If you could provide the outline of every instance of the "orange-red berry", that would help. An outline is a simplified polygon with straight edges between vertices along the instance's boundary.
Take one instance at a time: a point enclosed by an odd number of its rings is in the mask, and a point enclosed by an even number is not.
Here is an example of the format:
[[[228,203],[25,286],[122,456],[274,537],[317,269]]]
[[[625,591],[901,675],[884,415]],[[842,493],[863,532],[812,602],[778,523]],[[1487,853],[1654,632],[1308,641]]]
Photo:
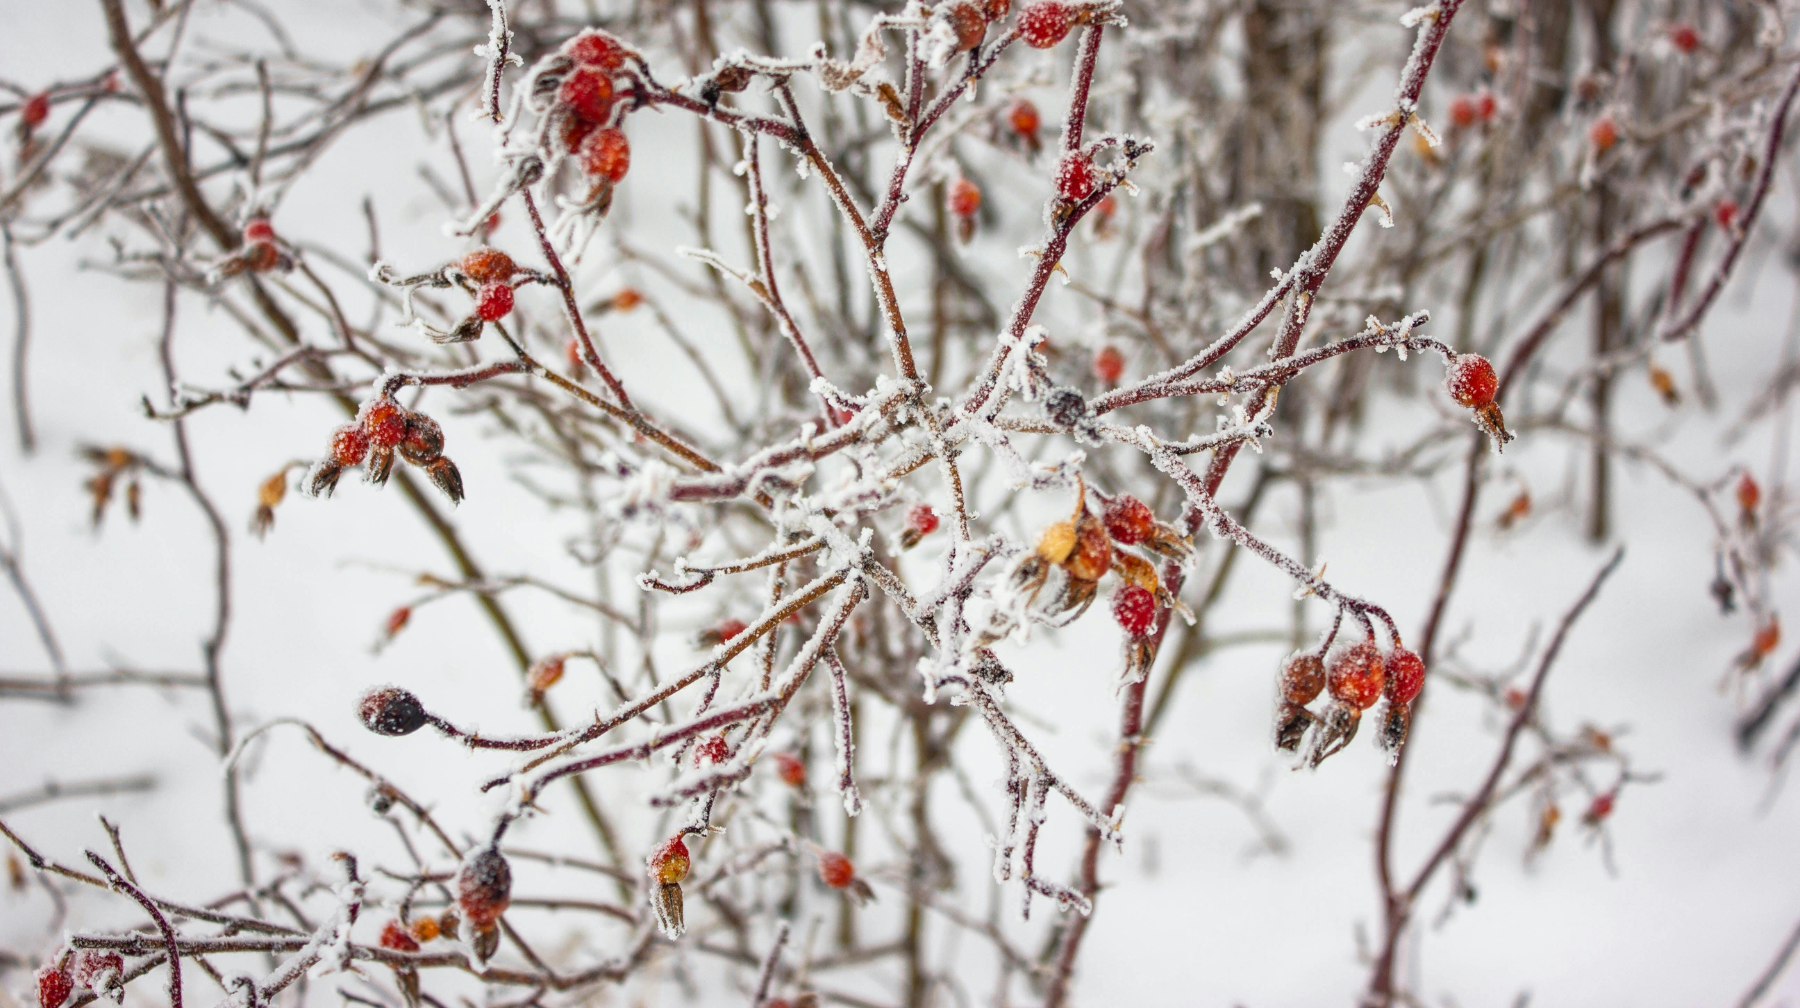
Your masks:
[[[529,668],[526,687],[535,694],[542,694],[558,683],[565,673],[567,656],[559,654],[540,659]]]
[[[773,757],[778,776],[783,782],[791,787],[800,788],[807,782],[807,765],[795,754],[783,751],[775,753]]]
[[[1056,183],[1058,195],[1065,201],[1078,202],[1090,196],[1096,187],[1093,165],[1086,157],[1076,153],[1069,153],[1064,155],[1057,172]]]
[[[389,686],[372,689],[362,697],[358,709],[359,717],[367,729],[376,734],[393,737],[408,735],[427,724],[428,715],[417,697],[409,691],[396,687]]]
[[[73,983],[69,974],[54,966],[45,966],[38,971],[37,976],[38,997],[40,1008],[58,1008],[68,997],[73,990]]]
[[[1425,664],[1418,654],[1404,647],[1396,646],[1386,656],[1383,663],[1384,685],[1385,694],[1390,703],[1397,705],[1411,704],[1422,689],[1426,672]]]
[[[1741,509],[1745,514],[1753,515],[1759,506],[1761,497],[1760,485],[1750,473],[1746,472],[1741,475],[1735,491],[1736,496]]]
[[[379,936],[379,945],[384,948],[396,951],[409,952],[417,952],[420,948],[419,944],[398,919],[391,919],[384,924]]]
[[[927,504],[914,504],[907,509],[905,520],[906,529],[921,536],[931,534],[939,527],[940,520],[933,509]]]
[[[475,314],[485,322],[495,322],[509,314],[514,307],[515,297],[513,288],[505,283],[490,283],[483,286],[477,291],[475,305]]]
[[[407,426],[406,411],[393,399],[379,398],[362,405],[359,418],[363,429],[373,447],[382,448],[394,448],[404,439]]]
[[[370,438],[362,427],[354,424],[338,428],[331,436],[329,448],[332,460],[338,465],[345,468],[353,467],[362,463],[370,448]]]
[[[831,888],[840,889],[848,888],[856,879],[856,872],[853,862],[843,854],[835,852],[822,852],[819,857],[819,874],[822,882]]]
[[[1478,112],[1477,101],[1473,95],[1456,95],[1450,102],[1448,112],[1452,125],[1457,128],[1468,128],[1474,125],[1478,118]]]
[[[587,29],[564,43],[564,51],[577,63],[597,66],[606,71],[618,71],[626,60],[626,49],[618,39],[602,31]]]
[[[979,188],[971,181],[964,177],[957,177],[949,187],[947,205],[952,214],[959,218],[966,219],[973,218],[981,205],[982,194]]]
[[[1041,125],[1041,117],[1034,103],[1024,97],[1014,98],[1007,112],[1008,123],[1015,132],[1027,139],[1035,139],[1036,134]]]
[[[496,846],[490,845],[473,850],[464,860],[455,879],[455,891],[458,911],[477,932],[491,929],[510,904],[512,877],[509,864]]]
[[[1066,38],[1074,24],[1075,16],[1070,6],[1060,0],[1039,0],[1022,8],[1018,20],[1018,30],[1022,39],[1033,48],[1045,49],[1053,47]]]
[[[1498,377],[1491,363],[1478,354],[1460,354],[1451,359],[1446,374],[1446,389],[1458,404],[1468,408],[1479,408],[1493,402],[1498,390]]]
[[[1140,638],[1149,636],[1156,622],[1156,597],[1140,585],[1127,583],[1120,586],[1113,594],[1111,602],[1113,615],[1116,621],[1130,636]]]
[[[973,48],[981,42],[985,34],[988,19],[981,8],[972,0],[956,0],[939,9],[941,14],[949,25],[956,38],[958,52]]]
[[[1126,545],[1135,545],[1149,540],[1155,532],[1155,518],[1149,507],[1133,495],[1122,493],[1106,501],[1102,509],[1102,517],[1108,533],[1116,542]]]
[[[608,128],[595,132],[584,141],[580,155],[582,169],[590,175],[605,177],[615,183],[622,181],[630,168],[630,145],[624,133],[616,128]]]
[[[1325,687],[1326,674],[1323,660],[1315,653],[1299,652],[1289,656],[1284,662],[1279,677],[1279,689],[1283,699],[1297,705],[1305,705],[1315,700]]]
[[[1334,699],[1359,710],[1367,709],[1381,699],[1384,683],[1384,671],[1381,653],[1371,641],[1365,640],[1354,644],[1340,646],[1332,650],[1326,661],[1327,687]]]
[[[610,78],[600,71],[586,67],[577,67],[564,78],[558,90],[558,99],[579,118],[596,123],[605,121],[610,114],[613,102],[613,86]]]
[[[494,248],[485,246],[465,254],[458,263],[458,268],[478,286],[507,281],[518,271],[516,265],[509,255]]]
[[[1122,353],[1115,347],[1109,344],[1100,348],[1095,354],[1092,363],[1093,374],[1104,384],[1112,385],[1118,382],[1122,374],[1124,362]]]
[[[677,834],[656,850],[647,860],[651,876],[657,882],[664,885],[680,883],[687,877],[691,867],[691,859],[682,835]]]
[[[1611,116],[1602,116],[1594,121],[1591,125],[1588,132],[1588,138],[1592,146],[1600,153],[1604,153],[1612,148],[1619,140],[1619,133],[1617,125]]]

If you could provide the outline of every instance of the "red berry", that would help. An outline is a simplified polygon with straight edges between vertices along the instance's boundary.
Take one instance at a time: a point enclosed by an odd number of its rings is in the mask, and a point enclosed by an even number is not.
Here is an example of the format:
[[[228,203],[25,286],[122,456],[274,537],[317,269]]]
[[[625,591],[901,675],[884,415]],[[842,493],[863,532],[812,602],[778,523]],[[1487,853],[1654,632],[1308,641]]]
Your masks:
[[[401,606],[392,611],[389,615],[384,625],[385,634],[389,638],[396,636],[409,622],[412,611],[411,606]]]
[[[1736,496],[1741,509],[1746,515],[1753,515],[1760,504],[1761,492],[1759,484],[1750,473],[1745,472],[1741,476],[1736,488]]]
[[[1732,231],[1736,223],[1739,211],[1739,207],[1735,200],[1727,197],[1720,200],[1714,210],[1715,219],[1721,229],[1727,231]]]
[[[495,322],[509,314],[513,308],[515,299],[513,287],[505,283],[491,283],[481,287],[476,293],[475,313],[482,321]]]
[[[1074,13],[1068,5],[1058,0],[1039,0],[1022,8],[1018,20],[1018,29],[1021,39],[1034,48],[1045,49],[1053,47],[1066,38],[1074,23]]]
[[[422,413],[413,412],[407,415],[407,426],[405,435],[398,447],[400,454],[408,461],[416,465],[424,465],[438,458],[443,452],[444,438],[441,426],[433,419]]]
[[[354,424],[338,428],[331,436],[329,448],[332,460],[341,467],[348,468],[361,464],[370,449],[370,439],[362,427]]]
[[[619,40],[607,33],[589,28],[564,43],[564,52],[578,63],[597,66],[606,71],[617,71],[624,65],[627,51]]]
[[[457,267],[478,286],[507,281],[517,272],[516,264],[507,254],[491,247],[483,246],[463,255]]]
[[[584,141],[580,154],[580,163],[583,170],[590,175],[605,177],[615,183],[622,181],[630,168],[630,146],[625,134],[617,128],[608,128],[595,132]]]
[[[656,850],[648,859],[648,864],[652,878],[659,883],[665,885],[679,883],[687,877],[691,866],[691,859],[682,835],[677,834]]]
[[[1466,129],[1474,125],[1478,118],[1477,100],[1471,95],[1456,95],[1449,104],[1449,117],[1453,127]]]
[[[600,71],[584,67],[578,67],[570,72],[564,79],[558,90],[558,100],[570,108],[577,117],[595,123],[604,122],[610,114],[613,101],[613,87],[610,78]]]
[[[856,880],[856,872],[853,862],[843,854],[835,852],[822,852],[819,857],[819,875],[824,884],[835,889],[846,889]]]
[[[245,224],[242,233],[245,242],[274,241],[275,233],[270,222],[265,218],[258,217],[252,219]]]
[[[1493,92],[1484,90],[1476,98],[1478,116],[1482,122],[1489,122],[1493,120],[1498,112],[1497,99]]]
[[[1452,358],[1446,373],[1446,389],[1458,404],[1468,408],[1479,408],[1493,402],[1498,389],[1498,378],[1491,363],[1481,356],[1474,354],[1461,354]]]
[[[1021,97],[1015,99],[1010,106],[1007,113],[1008,122],[1014,131],[1026,139],[1033,139],[1041,125],[1041,118],[1038,110],[1030,100]]]
[[[1115,385],[1121,377],[1124,363],[1122,353],[1115,346],[1107,345],[1100,348],[1093,358],[1092,367],[1094,375],[1105,385]]]
[[[1126,545],[1135,545],[1149,540],[1155,532],[1155,518],[1149,507],[1133,495],[1121,493],[1106,502],[1101,512],[1108,533],[1116,542]]]
[[[406,411],[393,399],[379,398],[366,403],[361,409],[359,418],[363,429],[372,445],[379,448],[394,448],[404,439],[407,426]]]
[[[561,137],[563,150],[572,153],[577,152],[586,138],[597,128],[597,124],[571,116],[566,119],[563,124]]]
[[[777,774],[783,782],[791,787],[800,788],[807,782],[807,765],[797,756],[788,752],[776,752],[774,757]]]
[[[42,92],[28,98],[20,107],[20,115],[23,125],[28,129],[36,127],[47,119],[50,109],[50,100],[47,92]]]
[[[92,991],[98,992],[104,989],[110,978],[122,978],[125,961],[119,952],[94,949],[84,949],[77,952],[71,964],[71,974],[75,983]]]
[[[1332,651],[1326,660],[1327,686],[1331,694],[1337,700],[1359,710],[1370,708],[1381,697],[1384,683],[1384,672],[1381,654],[1371,641],[1365,640],[1355,644],[1339,646]]]
[[[1701,41],[1698,30],[1694,25],[1685,22],[1671,25],[1668,30],[1668,38],[1677,50],[1685,54],[1691,54],[1698,49]]]
[[[1156,622],[1156,600],[1151,592],[1136,584],[1124,584],[1112,594],[1112,609],[1114,618],[1129,635],[1140,638],[1149,636]]]
[[[939,527],[940,519],[929,505],[923,504],[913,504],[906,513],[905,524],[907,529],[916,533],[921,536],[930,534]]]
[[[730,750],[728,742],[721,733],[707,737],[695,746],[694,759],[696,765],[700,765],[704,762],[714,764],[720,764],[726,762],[730,757]]]
[[[496,847],[491,844],[472,851],[463,861],[455,880],[457,906],[463,918],[477,931],[485,931],[492,927],[509,906],[512,880],[509,864]]]
[[[1405,647],[1395,646],[1385,657],[1383,664],[1385,683],[1385,694],[1390,703],[1396,706],[1410,704],[1418,695],[1422,688],[1426,672],[1425,664],[1419,655]]]
[[[419,944],[398,919],[390,919],[383,927],[379,936],[379,945],[390,950],[406,952],[415,952],[420,950]]]
[[[948,207],[952,214],[959,218],[968,219],[973,218],[979,209],[982,197],[980,189],[971,181],[964,177],[958,177],[950,186],[948,196]]]
[[[1283,664],[1279,678],[1279,689],[1283,699],[1298,705],[1306,705],[1316,698],[1325,687],[1326,675],[1323,660],[1316,654],[1309,652],[1299,652],[1289,656]]]
[[[1616,797],[1614,792],[1608,791],[1595,796],[1583,818],[1584,822],[1590,826],[1596,826],[1610,816],[1614,809]]]
[[[957,51],[965,51],[973,48],[980,43],[985,35],[987,19],[982,9],[970,0],[956,0],[952,3],[939,8],[939,12],[949,25],[957,41]]]
[[[409,691],[397,687],[387,686],[371,690],[362,697],[358,710],[360,718],[367,729],[379,735],[395,737],[411,734],[427,723],[428,716],[418,698]]]
[[[558,683],[565,673],[567,656],[559,654],[545,657],[532,664],[528,672],[527,689],[536,694],[542,694]]]
[[[1085,157],[1077,153],[1070,153],[1064,155],[1057,172],[1056,183],[1058,195],[1065,201],[1078,202],[1091,195],[1095,187],[1094,169],[1092,163]]]
[[[571,336],[565,346],[565,354],[569,368],[574,375],[579,376],[585,365],[582,347],[578,338]]]
[[[1598,152],[1604,153],[1616,144],[1619,138],[1619,133],[1616,123],[1610,116],[1603,116],[1592,122],[1588,133],[1589,141]]]
[[[735,618],[729,618],[722,621],[713,629],[720,643],[728,642],[746,630],[747,626],[743,621]]]
[[[38,971],[37,976],[38,995],[40,1008],[58,1008],[68,997],[73,989],[73,983],[68,973],[54,966],[45,966]]]
[[[1106,225],[1116,211],[1117,204],[1112,194],[1108,193],[1096,205],[1093,211],[1097,224],[1101,226]]]
[[[1002,19],[1011,11],[1011,0],[983,0],[982,6],[983,14],[989,22],[996,22]]]

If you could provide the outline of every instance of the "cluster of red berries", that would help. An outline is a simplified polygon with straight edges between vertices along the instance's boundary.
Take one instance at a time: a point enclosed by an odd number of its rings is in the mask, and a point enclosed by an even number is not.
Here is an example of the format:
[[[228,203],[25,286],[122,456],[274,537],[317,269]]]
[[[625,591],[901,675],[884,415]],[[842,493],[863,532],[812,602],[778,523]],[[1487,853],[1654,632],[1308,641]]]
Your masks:
[[[1476,125],[1491,123],[1497,114],[1498,104],[1495,95],[1490,90],[1483,90],[1477,93],[1457,95],[1451,99],[1448,111],[1452,127],[1459,129],[1467,129]]]
[[[1176,529],[1156,521],[1148,506],[1128,493],[1106,499],[1098,517],[1082,503],[1074,517],[1045,527],[1033,552],[1022,558],[1012,571],[1010,589],[1030,597],[1044,620],[1058,626],[1078,616],[1091,603],[1100,579],[1110,571],[1118,573],[1121,582],[1111,598],[1113,617],[1126,632],[1128,644],[1148,641],[1160,610],[1173,602],[1160,583],[1154,565],[1129,549],[1138,546],[1172,559],[1183,559],[1191,554],[1192,546]],[[1060,592],[1045,600],[1041,590],[1055,572]]]
[[[930,505],[922,503],[910,505],[906,512],[900,542],[903,549],[910,549],[916,546],[924,537],[936,531],[940,524],[940,519]]]
[[[515,301],[515,292],[511,280],[520,271],[514,261],[505,253],[493,248],[484,246],[467,253],[455,265],[455,270],[475,288],[473,320],[478,332],[480,323],[498,322],[512,311]]]
[[[367,462],[368,481],[382,486],[389,478],[396,455],[424,470],[433,483],[454,503],[460,503],[464,496],[461,475],[454,463],[442,454],[444,437],[439,423],[424,414],[407,410],[397,402],[384,396],[363,404],[356,421],[334,431],[328,456],[315,465],[306,482],[307,491],[315,496],[330,495],[343,471]]]
[[[630,145],[617,124],[617,118],[624,110],[616,84],[632,52],[620,40],[603,31],[588,29],[569,39],[561,49],[569,64],[557,84],[551,119],[560,141],[560,152],[572,155],[580,169],[609,194],[612,186],[623,180],[630,167]]]
[[[1485,358],[1476,354],[1460,354],[1452,357],[1447,368],[1445,382],[1446,390],[1459,405],[1474,410],[1477,425],[1502,447],[1514,437],[1505,427],[1503,414],[1496,401],[1499,388],[1498,377],[1491,363]]]
[[[1413,702],[1422,689],[1426,671],[1422,658],[1396,641],[1392,649],[1384,655],[1371,639],[1334,647],[1324,658],[1317,652],[1298,652],[1286,658],[1278,676],[1278,698],[1274,737],[1278,749],[1297,752],[1309,726],[1319,726],[1307,760],[1314,765],[1348,745],[1355,734],[1362,714],[1385,697],[1387,706],[1378,742],[1386,752],[1397,752],[1407,736]],[[1306,706],[1326,691],[1331,699],[1322,715],[1314,715]]]

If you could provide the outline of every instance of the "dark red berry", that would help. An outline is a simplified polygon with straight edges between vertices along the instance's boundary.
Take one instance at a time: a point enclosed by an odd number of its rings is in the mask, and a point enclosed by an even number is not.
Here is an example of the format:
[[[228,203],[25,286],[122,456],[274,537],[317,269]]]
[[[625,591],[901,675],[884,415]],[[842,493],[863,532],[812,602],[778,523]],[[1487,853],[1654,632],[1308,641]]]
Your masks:
[[[20,115],[22,123],[26,129],[32,129],[44,122],[47,118],[50,110],[50,100],[47,92],[42,92],[28,98],[20,107]]]
[[[379,945],[384,948],[396,951],[409,952],[417,952],[420,948],[419,943],[397,919],[390,919],[383,927],[379,936]]]
[[[360,423],[372,446],[378,448],[394,448],[404,439],[407,427],[406,411],[393,399],[379,398],[364,404],[359,415]]]
[[[774,758],[777,774],[782,781],[791,787],[800,788],[807,782],[807,765],[795,754],[788,752],[776,752]]]
[[[1590,143],[1599,153],[1604,153],[1616,144],[1619,138],[1619,132],[1615,121],[1609,116],[1603,116],[1593,122],[1589,129],[1588,135]]]
[[[485,322],[496,322],[510,313],[514,305],[515,297],[513,288],[505,283],[491,283],[483,286],[477,291],[475,305],[475,315]]]
[[[491,247],[484,246],[465,254],[458,263],[458,268],[478,286],[507,281],[518,271],[513,260],[505,253]]]
[[[1384,683],[1384,672],[1381,654],[1372,642],[1365,640],[1354,644],[1340,646],[1332,650],[1326,661],[1327,686],[1333,698],[1358,710],[1367,709],[1380,699]]]
[[[965,219],[973,218],[981,205],[982,194],[979,188],[971,181],[964,177],[958,177],[950,186],[947,199],[948,208],[954,216]]]
[[[1476,98],[1478,116],[1482,122],[1491,122],[1498,112],[1497,99],[1493,92],[1484,90]]]
[[[393,737],[408,735],[427,724],[427,714],[417,697],[409,691],[396,687],[388,686],[375,688],[364,695],[359,704],[359,715],[366,728],[376,734]]]
[[[1074,24],[1074,13],[1070,6],[1058,0],[1039,0],[1022,8],[1018,20],[1018,30],[1022,39],[1033,48],[1045,49],[1053,47],[1066,38]]]
[[[421,413],[411,412],[406,417],[406,433],[398,448],[399,453],[410,463],[423,466],[442,455],[444,443],[442,428],[433,418]]]
[[[38,997],[40,1008],[57,1008],[68,998],[74,986],[69,974],[54,966],[45,966],[38,971],[37,976]]]
[[[694,761],[697,766],[705,763],[718,764],[726,762],[730,757],[729,743],[722,734],[716,734],[703,739],[694,748]]]
[[[265,218],[258,217],[252,219],[245,224],[242,233],[245,242],[274,241],[275,233],[270,222]]]
[[[989,22],[996,22],[1007,16],[1011,8],[1011,0],[983,0],[982,5],[983,14]]]
[[[1133,637],[1148,637],[1156,622],[1156,599],[1151,592],[1136,584],[1124,584],[1114,592],[1112,598],[1112,609],[1115,620]]]
[[[1477,101],[1472,95],[1456,95],[1450,102],[1448,112],[1451,123],[1456,128],[1466,129],[1474,125],[1478,118],[1478,112]]]
[[[1410,704],[1418,695],[1423,686],[1426,670],[1423,660],[1417,653],[1403,647],[1397,646],[1386,655],[1383,664],[1385,683],[1385,694],[1390,703],[1396,705]]]
[[[617,71],[624,65],[627,50],[619,40],[607,33],[589,28],[565,42],[564,51],[577,63],[596,66],[608,72]]]
[[[1714,215],[1719,227],[1723,230],[1732,231],[1736,223],[1739,211],[1739,207],[1736,201],[1728,197],[1719,201],[1715,208]]]
[[[613,102],[613,87],[610,78],[598,70],[586,67],[577,67],[565,77],[558,91],[558,99],[579,118],[596,123],[604,122],[610,114]]]
[[[509,906],[512,878],[509,864],[494,845],[489,845],[472,851],[464,860],[455,879],[455,890],[458,910],[476,931],[490,930]]]
[[[620,182],[627,175],[630,165],[630,145],[624,133],[616,128],[607,128],[595,132],[584,141],[580,153],[581,167],[587,174],[608,179],[614,183]]]
[[[1597,826],[1605,820],[1612,814],[1616,801],[1616,792],[1609,791],[1596,795],[1593,799],[1583,817],[1584,823],[1589,826]]]
[[[1316,654],[1309,652],[1300,652],[1289,656],[1283,664],[1279,679],[1279,688],[1283,699],[1298,705],[1305,705],[1316,699],[1325,687],[1326,674],[1323,660]]]
[[[835,889],[846,889],[856,880],[856,871],[853,862],[843,854],[835,852],[822,852],[819,857],[819,875],[824,884]]]
[[[980,43],[985,35],[987,19],[982,10],[973,0],[955,0],[940,7],[938,13],[950,27],[956,39],[956,52],[967,51]]]
[[[1155,532],[1155,518],[1149,507],[1136,497],[1129,494],[1122,493],[1106,501],[1101,512],[1108,533],[1116,542],[1126,545],[1135,545],[1149,540]]]
[[[905,521],[907,529],[916,533],[921,536],[931,534],[939,527],[940,520],[933,509],[927,504],[913,504],[907,511]]]
[[[1452,358],[1446,373],[1446,388],[1453,399],[1460,405],[1470,408],[1479,408],[1493,402],[1498,389],[1498,379],[1492,364],[1482,356],[1474,354],[1461,354]]]
[[[1015,132],[1028,140],[1034,140],[1041,123],[1039,111],[1030,100],[1021,97],[1014,99],[1007,112],[1008,123]]]
[[[331,436],[330,451],[332,461],[341,467],[348,468],[361,464],[370,449],[370,438],[361,426],[353,424],[338,428]]]
[[[1690,54],[1698,50],[1701,40],[1697,28],[1692,24],[1683,22],[1671,25],[1668,30],[1668,38],[1677,50],[1685,54]]]
[[[1095,183],[1094,171],[1091,161],[1078,153],[1070,153],[1064,155],[1057,172],[1056,183],[1058,195],[1065,201],[1078,202],[1088,197],[1094,191]]]
[[[1121,378],[1124,364],[1123,355],[1117,348],[1109,344],[1097,350],[1092,362],[1093,373],[1104,385],[1115,385]]]

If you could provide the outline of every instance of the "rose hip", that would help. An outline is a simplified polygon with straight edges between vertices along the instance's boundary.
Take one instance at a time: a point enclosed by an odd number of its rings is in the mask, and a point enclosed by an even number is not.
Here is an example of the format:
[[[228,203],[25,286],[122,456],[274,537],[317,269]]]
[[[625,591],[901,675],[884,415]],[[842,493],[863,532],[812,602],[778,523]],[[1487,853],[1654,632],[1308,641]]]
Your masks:
[[[1136,584],[1124,584],[1112,596],[1112,609],[1115,620],[1130,636],[1138,638],[1148,637],[1154,627],[1156,619],[1156,600],[1151,592]]]
[[[481,287],[476,293],[475,313],[483,322],[496,322],[510,313],[514,306],[515,297],[513,288],[505,283],[490,283]]]
[[[1368,709],[1381,698],[1384,682],[1384,671],[1381,653],[1371,641],[1365,640],[1354,644],[1340,646],[1332,650],[1326,661],[1327,686],[1333,698],[1357,710]]]
[[[1066,38],[1074,24],[1075,16],[1070,6],[1058,0],[1039,0],[1024,7],[1020,13],[1017,26],[1021,38],[1030,46],[1041,49],[1052,48]]]
[[[856,880],[856,871],[853,862],[843,854],[835,852],[822,852],[819,856],[818,870],[822,882],[833,889],[847,889]]]
[[[1316,699],[1325,687],[1326,674],[1323,660],[1316,654],[1309,652],[1300,652],[1289,656],[1284,662],[1279,677],[1279,689],[1283,699],[1297,705],[1305,705]]]
[[[614,183],[620,182],[627,175],[630,165],[630,146],[625,134],[617,128],[607,128],[595,132],[583,142],[580,155],[581,167],[587,174],[608,179]]]
[[[359,717],[367,729],[376,734],[393,737],[408,735],[422,727],[428,720],[427,713],[415,695],[406,690],[391,686],[373,689],[366,693],[359,702]]]
[[[1498,379],[1492,364],[1482,356],[1474,354],[1460,354],[1451,359],[1446,375],[1446,388],[1453,399],[1460,405],[1470,408],[1479,408],[1493,402],[1498,390]]]
[[[1423,686],[1426,670],[1423,660],[1417,653],[1397,645],[1386,656],[1383,662],[1383,669],[1385,680],[1385,694],[1390,703],[1396,705],[1410,704],[1418,695]]]
[[[494,248],[484,246],[465,254],[458,263],[458,268],[478,286],[507,281],[517,272],[517,267],[509,255]]]
[[[1108,533],[1114,541],[1124,545],[1135,545],[1149,540],[1155,532],[1155,518],[1149,507],[1133,495],[1122,493],[1108,500],[1102,508],[1102,517]]]

